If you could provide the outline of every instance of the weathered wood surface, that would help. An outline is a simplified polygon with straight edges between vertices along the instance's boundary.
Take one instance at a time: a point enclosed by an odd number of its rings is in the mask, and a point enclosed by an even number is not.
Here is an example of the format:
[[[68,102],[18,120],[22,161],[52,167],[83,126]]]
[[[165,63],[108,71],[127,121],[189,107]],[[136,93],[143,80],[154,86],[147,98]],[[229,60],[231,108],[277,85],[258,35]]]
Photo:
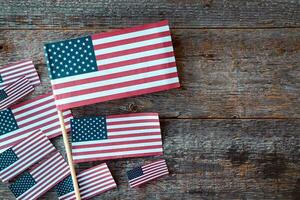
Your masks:
[[[71,28],[73,29],[101,27],[121,27],[157,21],[164,19],[169,19],[174,27],[179,28],[234,27],[299,27],[300,23],[300,2],[297,0],[255,0],[248,1],[238,0],[153,0],[149,1],[145,0],[115,0],[107,1],[103,0],[75,1],[71,0],[63,1],[51,0],[47,1],[41,0],[0,0],[0,25],[2,29],[11,28],[15,29],[58,28]]]
[[[125,171],[135,166],[156,159],[152,158],[125,159],[107,162],[118,185],[118,189],[106,193],[93,199],[116,199],[120,200],[139,199],[259,199],[300,199],[300,55],[300,2],[291,0],[243,1],[239,0],[227,1],[221,0],[177,1],[139,1],[135,0],[123,1],[50,1],[32,0],[24,1],[0,0],[0,66],[9,62],[28,57],[33,58],[42,79],[42,84],[29,98],[51,90],[44,62],[42,46],[44,42],[75,37],[121,27],[125,27],[165,19],[170,19],[172,35],[182,88],[179,89],[72,109],[75,116],[86,116],[104,114],[113,114],[143,111],[160,112],[165,153],[171,174],[139,189],[128,189]],[[12,195],[5,184],[0,183],[0,199],[9,200],[14,199]],[[63,152],[62,138],[53,139],[54,144]],[[90,167],[98,163],[94,162],[77,165],[78,170]],[[42,199],[56,199],[55,193],[51,190]]]
[[[79,110],[87,114],[95,114],[95,109],[102,114],[108,114],[126,111],[159,111],[162,117],[183,118],[249,118],[253,117],[266,118],[300,118],[300,68],[299,64],[300,60],[300,29],[296,29],[236,29],[232,30],[222,29],[213,30],[177,29],[172,31],[178,67],[182,88],[123,100],[118,100],[80,108]],[[43,81],[43,87],[38,88],[37,93],[42,93],[46,90],[50,90],[48,77],[43,56],[43,43],[64,38],[70,38],[85,35],[103,30],[84,31],[16,30],[0,31],[0,53],[0,64],[28,57],[33,57]]]

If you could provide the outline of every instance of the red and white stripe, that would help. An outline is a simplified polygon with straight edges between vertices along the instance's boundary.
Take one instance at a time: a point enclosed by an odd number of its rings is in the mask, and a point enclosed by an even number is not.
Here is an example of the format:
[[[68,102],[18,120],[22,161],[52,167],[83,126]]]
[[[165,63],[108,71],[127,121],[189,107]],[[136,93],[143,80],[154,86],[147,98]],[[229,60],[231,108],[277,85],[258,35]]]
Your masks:
[[[18,160],[8,167],[0,171],[0,178],[1,178],[3,182],[5,182],[13,178],[24,171],[50,153],[56,150],[55,148],[46,136],[39,130],[37,130],[32,134],[12,148],[13,152],[17,155],[18,159]]]
[[[166,162],[165,160],[160,160],[144,166],[142,166],[143,175],[131,180],[129,180],[129,183],[131,188],[136,187],[142,184],[157,178],[165,175],[169,174],[169,173]]]
[[[56,151],[56,152],[51,155],[47,160],[43,161],[36,166],[35,168],[28,172],[32,175],[32,176],[36,182],[36,184],[31,188],[18,197],[17,200],[33,200],[37,199],[69,175],[70,173],[69,167],[67,163],[64,159],[60,154],[60,153]]]
[[[31,92],[34,91],[34,87],[31,84],[29,80],[25,77],[22,77],[15,82],[3,88],[7,95],[7,98],[6,98],[1,101],[0,102],[0,110],[8,107]]]
[[[30,81],[31,85],[35,86],[40,84],[40,80],[37,72],[31,59],[28,59],[24,60],[9,64],[10,65],[6,65],[0,68],[0,74],[2,78],[3,82],[1,83],[0,84],[0,88],[5,87],[9,85],[14,82],[21,77],[25,77]]]
[[[77,175],[79,187],[80,189],[81,198],[83,199],[87,199],[105,192],[109,190],[117,187],[117,186],[114,180],[106,163],[102,164],[94,167],[81,172]],[[70,193],[64,195],[60,197],[59,196],[59,200],[76,200],[75,194],[74,192],[70,192]]]
[[[45,135],[50,139],[62,134],[61,133],[61,130],[58,116],[57,111],[52,93],[48,93],[37,97],[33,99],[14,105],[11,109],[17,122],[19,129],[0,136],[0,152],[10,147],[17,142],[18,142],[28,136],[29,134],[38,129],[42,130]],[[70,109],[63,112],[65,121],[65,125],[68,132],[70,128],[70,119],[73,118]]]
[[[99,160],[105,160],[130,157],[138,157],[160,155],[163,153],[162,142],[159,118],[157,113],[139,113],[135,114],[113,115],[106,117],[108,139],[101,140],[80,142],[72,142],[72,153],[74,162],[76,163]]]
[[[104,33],[92,35],[92,40],[98,67],[98,71],[74,76],[51,80],[53,90],[58,108],[62,110],[89,104],[144,94],[180,87],[171,38],[168,21],[164,21],[156,23]]]

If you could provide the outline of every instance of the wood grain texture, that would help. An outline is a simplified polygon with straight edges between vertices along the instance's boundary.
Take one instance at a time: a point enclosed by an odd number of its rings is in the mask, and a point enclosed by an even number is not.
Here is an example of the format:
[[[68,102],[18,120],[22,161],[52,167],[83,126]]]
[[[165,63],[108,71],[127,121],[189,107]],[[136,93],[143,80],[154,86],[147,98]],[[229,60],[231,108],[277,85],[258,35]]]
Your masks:
[[[130,0],[125,1],[117,0],[104,1],[88,0],[76,1],[42,0],[0,0],[0,66],[23,58],[32,57],[43,83],[27,99],[51,91],[43,54],[43,43],[58,40],[76,37],[99,32],[166,19],[170,22],[177,63],[182,87],[178,89],[87,106],[71,110],[76,117],[135,112],[160,112],[164,151],[171,174],[138,189],[129,189],[125,172],[135,166],[157,159],[153,157],[115,160],[107,162],[119,187],[93,199],[139,200],[224,199],[300,199],[300,55],[300,0],[255,0],[251,1],[233,0],[159,0],[144,1]],[[5,184],[0,183],[0,200],[10,200],[15,199]],[[100,162],[80,163],[76,166],[78,171],[94,166]],[[58,137],[52,141],[60,151],[64,153],[62,137]],[[51,200],[57,197],[52,189],[42,199]]]
[[[50,0],[46,1],[42,0],[0,0],[0,27],[3,29],[32,29],[51,28],[74,29],[102,27],[121,27],[146,23],[156,21],[163,19],[169,19],[173,27],[180,28],[196,28],[245,27],[299,27],[300,23],[300,2],[297,0],[254,0],[250,1],[236,0],[153,0],[149,1],[145,0],[109,0],[100,0],[78,1],[68,0],[64,1],[54,0]]]
[[[283,118],[300,118],[300,112],[300,68],[299,64],[300,42],[299,29],[237,29],[231,30],[223,29],[203,30],[177,29],[172,31],[177,62],[182,88],[138,97],[119,100],[83,107],[75,110],[89,114],[99,113],[106,114],[133,111],[159,111],[162,117],[175,118]],[[70,38],[85,35],[104,30],[82,31],[18,30],[0,31],[0,46],[2,46],[0,57],[0,64],[32,56],[38,67],[43,84],[37,90],[38,95],[51,90],[43,55],[43,43],[64,38]]]

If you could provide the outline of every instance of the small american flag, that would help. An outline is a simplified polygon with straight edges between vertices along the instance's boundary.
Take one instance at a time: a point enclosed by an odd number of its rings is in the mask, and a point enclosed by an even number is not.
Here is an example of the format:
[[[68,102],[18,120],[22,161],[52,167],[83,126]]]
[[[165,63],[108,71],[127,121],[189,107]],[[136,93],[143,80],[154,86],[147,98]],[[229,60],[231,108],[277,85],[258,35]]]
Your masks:
[[[40,80],[37,72],[31,59],[26,59],[20,61],[3,66],[0,69],[0,88],[5,87],[9,85],[17,80],[22,77],[24,77],[28,79],[31,84],[31,85],[35,86],[40,84]]]
[[[99,34],[47,44],[45,46],[45,54],[46,58],[53,91],[58,109],[62,110],[85,105],[149,93],[180,87],[177,71],[169,27],[167,20],[161,22]]]
[[[41,196],[60,182],[70,174],[69,167],[65,160],[60,154],[61,153],[57,152],[52,153],[48,158],[42,161],[35,166],[30,170],[25,172],[14,182],[9,186],[10,189],[15,196],[17,200],[35,200]]]
[[[34,131],[40,129],[48,138],[52,138],[61,135],[61,130],[53,95],[49,93],[37,97],[32,99],[13,106],[9,109],[7,109],[0,111],[0,152],[4,151],[27,136]],[[70,128],[70,119],[73,117],[70,110],[63,111],[66,127],[68,131]]]
[[[50,153],[56,150],[48,138],[39,130],[37,130],[26,138],[21,142],[17,144],[13,147],[8,149],[0,154],[0,178],[5,182],[13,178],[24,171],[28,168],[33,165],[39,161],[44,157]]]
[[[92,197],[100,194],[117,187],[117,186],[105,162],[102,164],[94,167],[81,172],[77,175],[80,190],[81,198],[84,199],[88,199]],[[59,200],[76,200],[71,176],[69,176],[61,182],[56,186],[56,191],[58,195]]]
[[[33,87],[28,79],[24,77],[20,78],[13,83],[4,87],[3,89],[0,89],[0,110],[4,109],[8,107],[25,96],[33,91],[34,91],[34,87]]]
[[[131,188],[136,187],[142,184],[162,176],[169,174],[166,162],[165,160],[161,160],[143,166],[137,167],[127,172],[128,180],[129,178],[129,183]]]
[[[73,159],[75,163],[85,162],[99,160],[106,160],[120,158],[162,155],[163,151],[159,118],[157,113],[138,113],[136,114],[130,114],[105,116],[86,118],[72,119],[71,122],[72,150]]]

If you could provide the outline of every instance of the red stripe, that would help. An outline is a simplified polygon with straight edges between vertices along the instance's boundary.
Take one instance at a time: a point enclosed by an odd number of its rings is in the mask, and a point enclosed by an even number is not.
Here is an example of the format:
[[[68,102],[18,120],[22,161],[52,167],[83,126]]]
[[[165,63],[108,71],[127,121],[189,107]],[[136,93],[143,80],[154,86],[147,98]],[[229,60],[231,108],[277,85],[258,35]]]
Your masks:
[[[102,70],[114,68],[119,67],[135,64],[144,62],[151,61],[164,58],[173,57],[174,57],[174,52],[172,51],[173,52],[169,52],[155,55],[142,57],[142,58],[131,59],[131,60],[122,61],[114,63],[103,65],[98,66],[98,70]]]
[[[117,51],[110,53],[99,55],[96,56],[96,60],[101,60],[115,57],[122,56],[130,54],[138,53],[140,52],[152,50],[165,47],[169,47],[172,46],[172,42],[170,41],[169,42],[165,42],[156,44],[149,45],[147,46],[140,47],[129,49],[123,50],[121,51]]]
[[[143,136],[161,135],[161,132],[151,132],[149,133],[143,133],[133,134],[123,135],[119,135],[109,136],[109,139],[113,139],[126,138],[136,137]]]
[[[105,157],[97,158],[92,158],[80,159],[75,159],[77,160],[74,159],[73,161],[76,165],[76,163],[87,162],[96,161],[105,160],[109,160],[119,158],[124,158],[139,157],[152,156],[156,156],[163,155],[163,153],[161,152],[155,152],[151,153],[144,153],[128,155],[109,156]]]
[[[167,85],[154,87],[141,90],[134,91],[130,92],[126,92],[119,94],[111,95],[103,97],[93,98],[72,103],[63,104],[61,105],[57,105],[57,108],[60,110],[66,110],[72,108],[81,106],[86,105],[102,102],[112,100],[135,96],[145,94],[156,92],[160,91],[167,90],[180,87],[180,84],[178,83],[172,83],[174,84],[169,84]]]
[[[81,191],[79,192],[81,192],[81,196],[84,196],[85,198],[86,199],[96,195],[105,192],[103,191],[99,191],[103,188],[110,185],[115,184],[113,183],[106,183],[109,181],[104,181],[106,182],[101,182],[100,184],[104,184],[100,186],[102,187],[99,187],[99,186],[90,191],[86,192],[85,190]],[[93,187],[98,184],[99,184],[99,183],[95,183],[97,184],[90,184],[88,189]],[[96,191],[98,191],[97,193],[93,194],[92,193]],[[109,187],[112,188],[117,186],[112,186],[114,187]]]
[[[82,171],[78,174],[78,178],[82,175],[80,174],[84,174],[96,168],[99,168],[103,166],[106,166],[106,169],[108,169],[108,167],[106,163],[102,163],[102,164],[92,167],[88,169]],[[98,169],[101,170],[105,170],[103,169]]]
[[[120,118],[128,117],[143,116],[157,116],[158,118],[158,113],[152,113],[149,112],[145,113],[138,113],[122,114],[114,115],[110,115],[105,118],[109,119]]]
[[[64,88],[71,87],[88,83],[90,83],[107,80],[115,78],[123,77],[131,75],[143,73],[156,70],[165,69],[176,66],[176,63],[174,62],[170,63],[169,63],[153,66],[148,66],[150,67],[145,66],[144,68],[131,70],[126,71],[112,74],[104,75],[100,75],[96,77],[83,79],[81,80],[74,80],[64,83],[52,85],[53,90]]]
[[[153,142],[161,142],[161,138],[157,138],[153,139],[147,139],[131,141],[114,142],[106,143],[101,143],[101,141],[98,142],[100,143],[94,144],[89,144],[77,146],[72,146],[72,149],[80,149],[91,148],[98,147],[113,146],[123,145],[134,144],[144,143]],[[113,148],[115,147],[111,147]],[[108,151],[110,151],[109,149]],[[119,151],[118,149],[117,151]]]
[[[86,180],[82,181],[78,180],[80,188],[81,187],[85,187],[89,186],[90,187],[94,186],[98,184],[104,183],[108,181],[109,181],[109,180],[103,181],[100,180],[104,179],[110,177],[111,177],[110,181],[111,180],[113,180],[111,174],[107,174],[107,175],[101,177],[101,179],[100,178],[100,176],[103,174],[92,174],[94,175],[88,178],[90,179],[97,178],[99,179],[93,180],[94,181],[92,182],[87,182],[91,180]],[[93,183],[93,182],[97,182],[95,181],[102,181],[101,182],[102,183]],[[110,171],[106,172],[106,173],[110,173],[108,172]]]
[[[170,174],[166,171],[162,171],[159,173],[157,173],[150,176],[143,177],[143,179],[139,180],[137,181],[139,182],[130,183],[131,187],[136,187],[142,184],[146,183],[150,181],[161,177],[165,175]]]
[[[164,21],[148,24],[134,27],[128,28],[117,30],[111,32],[107,32],[96,34],[94,34],[90,37],[92,37],[92,40],[101,39],[107,37],[115,36],[117,35],[129,33],[143,30],[158,27],[168,25],[168,20],[164,20]]]
[[[132,124],[150,122],[159,122],[159,120],[157,119],[142,119],[140,120],[135,120],[123,121],[111,122],[107,122],[107,125],[113,125],[128,124]]]
[[[40,95],[37,97],[30,100],[25,101],[14,106],[12,106],[12,109],[15,109],[31,103],[47,97],[50,96],[52,96],[52,93],[46,93],[48,94]]]
[[[153,39],[163,37],[170,36],[170,31],[166,31],[164,32],[154,33],[152,34],[140,36],[132,38],[121,40],[116,41],[102,44],[94,45],[94,49],[96,50],[113,47],[127,44],[139,42]]]
[[[29,102],[25,101],[25,105],[24,103],[18,104],[16,106],[12,107],[13,112],[15,116],[19,115],[32,110],[39,108],[42,106],[44,106],[53,102],[54,100],[55,99],[51,99],[37,104],[35,105],[33,105],[27,108],[23,108],[23,109],[21,108],[18,112],[14,111],[16,109],[29,104],[33,102]],[[40,99],[36,99],[33,101],[37,101],[43,98],[38,98]]]
[[[117,187],[116,186],[115,184],[114,186],[113,186],[101,191],[102,192],[96,193],[95,193],[92,195],[87,195],[86,199],[87,198],[91,198],[98,195],[110,190]],[[96,190],[93,190],[89,193],[91,193],[98,190],[97,188]]]
[[[58,99],[62,99],[70,97],[80,96],[82,95],[89,94],[97,92],[103,92],[109,90],[121,88],[129,86],[132,86],[140,84],[162,80],[178,77],[177,71],[173,73],[165,74],[157,76],[135,80],[124,82],[113,84],[91,88],[84,89],[77,91],[70,92],[62,94],[55,95],[55,98]]]

